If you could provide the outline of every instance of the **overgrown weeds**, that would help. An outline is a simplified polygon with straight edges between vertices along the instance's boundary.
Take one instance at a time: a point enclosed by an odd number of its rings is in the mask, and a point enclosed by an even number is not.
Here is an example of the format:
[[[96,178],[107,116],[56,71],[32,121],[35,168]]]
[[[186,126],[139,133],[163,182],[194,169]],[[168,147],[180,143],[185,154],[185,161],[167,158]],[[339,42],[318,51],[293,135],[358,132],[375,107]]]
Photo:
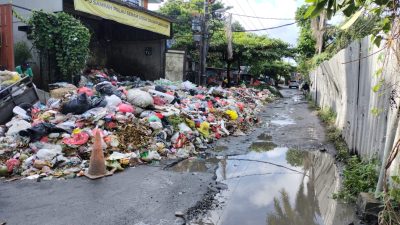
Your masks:
[[[345,168],[343,172],[343,184],[341,189],[338,193],[334,193],[333,196],[336,199],[341,199],[347,202],[354,202],[360,192],[373,192],[375,189],[377,183],[378,177],[377,169],[378,165],[377,160],[364,161],[360,160],[357,156],[351,156],[347,161]]]
[[[329,141],[333,143],[337,151],[336,159],[339,161],[343,161],[346,162],[346,160],[350,157],[347,144],[346,143],[341,134],[341,130],[338,129],[335,125],[336,118],[337,116],[335,112],[332,109],[328,108],[321,108],[323,109],[318,109],[317,114],[327,127],[327,137]]]
[[[333,195],[334,198],[343,200],[347,202],[354,202],[360,192],[364,192],[373,191],[376,186],[378,178],[378,174],[377,170],[378,162],[377,160],[363,161],[356,156],[351,156],[347,145],[341,133],[341,130],[336,127],[335,124],[337,116],[333,110],[329,108],[318,108],[314,103],[309,106],[317,109],[317,114],[326,126],[327,128],[327,137],[329,141],[333,143],[337,151],[336,160],[346,163],[343,174],[343,184],[341,190]]]

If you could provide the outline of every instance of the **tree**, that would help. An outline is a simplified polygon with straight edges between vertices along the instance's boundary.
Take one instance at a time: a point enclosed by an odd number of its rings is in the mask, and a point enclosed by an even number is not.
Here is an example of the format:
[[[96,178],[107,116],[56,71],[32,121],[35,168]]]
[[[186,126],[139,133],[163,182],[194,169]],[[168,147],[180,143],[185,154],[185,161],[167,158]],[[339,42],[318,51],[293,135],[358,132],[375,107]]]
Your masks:
[[[89,31],[79,20],[68,14],[63,12],[55,14],[53,13],[46,13],[42,11],[34,11],[28,23],[32,28],[32,32],[30,35],[33,39],[33,46],[41,52],[47,52],[55,57],[58,69],[62,73],[64,81],[71,81],[71,76],[77,74],[80,70],[84,68],[87,59],[89,55],[89,44],[91,35]]]
[[[235,32],[239,32],[237,31],[244,32],[245,30],[245,29],[240,22],[236,21],[234,21],[231,25],[232,31]]]
[[[297,9],[295,17],[297,23],[300,28],[300,32],[299,37],[297,41],[296,56],[295,58],[297,62],[297,66],[298,72],[300,72],[305,80],[308,80],[308,76],[310,68],[310,61],[312,57],[316,54],[316,40],[313,34],[311,27],[311,19],[307,18],[306,20],[304,17],[308,9],[308,5],[303,5]]]
[[[389,40],[388,44],[390,45],[392,40],[396,39],[400,34],[396,20],[400,17],[399,4],[398,0],[342,0],[341,1],[335,0],[307,0],[311,4],[305,15],[305,18],[315,17],[326,10],[329,19],[338,12],[343,12],[344,15],[350,19],[340,28],[347,31],[356,21],[364,15],[368,17],[375,17],[379,18],[379,22],[375,24],[373,29],[370,30],[369,34],[373,35],[374,42],[378,47],[383,39]]]
[[[196,48],[193,39],[192,27],[192,23],[196,16],[204,15],[204,0],[192,0],[188,1],[180,0],[168,0],[159,10],[159,12],[172,18],[176,20],[174,24],[174,43],[172,47],[177,49],[192,50]],[[211,13],[211,18],[209,22],[210,26],[209,27],[211,36],[218,30],[223,29],[223,23],[220,15],[214,14],[216,13]],[[216,10],[224,8],[224,5],[218,1],[211,5],[210,10],[211,12],[215,12]]]
[[[227,48],[228,44],[224,28],[224,19],[220,14],[211,13],[210,27],[209,50],[207,57],[207,64],[211,67],[230,67],[238,68],[242,65],[250,66],[254,75],[258,75],[264,72],[268,62],[275,62],[280,60],[284,57],[292,57],[294,52],[289,45],[281,40],[244,32],[244,28],[240,23],[236,21],[232,23],[233,39],[233,59],[228,61],[227,52]],[[191,0],[187,3],[182,0],[169,0],[160,8],[160,12],[173,18],[177,21],[174,27],[175,35],[173,48],[183,49],[187,50],[189,54],[194,60],[198,60],[198,51],[193,40],[192,27],[192,22],[194,15],[203,14],[203,0]],[[211,12],[224,8],[224,5],[219,1],[211,5]],[[282,71],[280,73],[287,72]]]
[[[14,46],[14,56],[16,65],[20,65],[33,57],[28,46],[26,42],[20,41],[21,42],[17,42]]]

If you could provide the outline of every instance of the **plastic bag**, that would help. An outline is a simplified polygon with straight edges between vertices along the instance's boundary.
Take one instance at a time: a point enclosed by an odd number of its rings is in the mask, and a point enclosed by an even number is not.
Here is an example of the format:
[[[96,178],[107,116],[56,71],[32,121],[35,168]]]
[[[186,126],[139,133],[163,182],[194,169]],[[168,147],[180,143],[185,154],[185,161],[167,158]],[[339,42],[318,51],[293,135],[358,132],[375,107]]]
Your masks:
[[[141,108],[144,108],[155,105],[154,104],[154,102],[153,98],[148,92],[142,91],[138,89],[132,89],[128,91],[127,99],[129,103],[130,103]]]
[[[183,147],[188,140],[186,136],[182,133],[181,132],[176,140],[176,143],[174,145],[175,148],[179,148]]]
[[[82,87],[78,89],[77,92],[78,94],[82,94],[84,93],[88,96],[93,96],[94,94],[93,90],[87,87]]]
[[[192,129],[185,123],[181,123],[177,126],[179,127],[179,131],[183,133],[192,132]]]
[[[35,142],[40,140],[42,137],[46,136],[51,133],[58,133],[65,132],[65,130],[57,127],[55,125],[47,123],[41,123],[25,130],[21,130],[18,134],[25,137],[29,137],[31,142]]]
[[[161,122],[150,122],[150,127],[154,130],[159,130],[163,129],[163,126]]]
[[[92,98],[91,96],[90,103],[90,108],[105,107],[107,106],[107,102],[104,97],[100,97],[94,96]]]
[[[76,98],[71,100],[70,101],[63,104],[61,109],[61,113],[66,114],[70,113],[77,114],[81,114],[85,112],[91,108],[87,97],[85,93],[81,94]]]
[[[76,134],[73,134],[71,138],[64,138],[63,141],[65,144],[70,145],[82,145],[87,143],[89,139],[89,134],[85,132],[80,132]]]
[[[24,119],[28,119],[32,118],[28,115],[27,111],[19,106],[17,106],[13,108],[13,113],[17,114],[18,115],[22,118]]]
[[[150,122],[160,122],[161,124],[161,119],[157,116],[155,115],[153,115],[149,117],[148,120]]]
[[[10,136],[20,132],[20,131],[28,129],[32,127],[30,123],[24,120],[17,120],[19,121],[12,120],[10,123],[12,124],[10,128],[8,130],[6,134],[8,136]]]
[[[158,96],[153,96],[154,105],[161,106],[165,105],[167,102],[165,100]]]
[[[163,100],[169,103],[170,103],[176,98],[172,95],[166,94],[167,93],[160,92],[156,90],[150,90],[148,91],[153,97],[157,96],[159,97]]]
[[[200,128],[198,128],[198,131],[206,138],[208,138],[210,134],[209,130],[210,128],[210,124],[207,122],[202,122],[200,126]]]
[[[186,81],[182,83],[182,89],[187,90],[191,90],[196,88],[196,85],[189,81]]]
[[[55,157],[60,154],[62,154],[62,147],[59,145],[55,145],[48,144],[44,145],[42,149],[39,150],[36,154],[36,156],[39,160],[50,161]]]
[[[17,159],[15,159],[11,158],[13,159],[8,159],[6,162],[7,169],[9,173],[13,172],[14,168],[18,167],[20,165],[20,161]]]
[[[119,97],[115,95],[110,95],[112,96],[106,96],[105,99],[107,103],[107,107],[115,108],[116,107],[120,104],[122,103],[122,101]]]
[[[131,105],[122,103],[123,104],[118,105],[117,109],[119,112],[126,113],[132,113],[134,112],[134,108]]]
[[[227,110],[226,109],[225,114],[229,115],[230,119],[233,120],[237,120],[238,116],[237,112],[233,110]]]
[[[106,96],[114,95],[112,94],[119,96],[117,97],[121,97],[122,95],[122,93],[115,87],[109,82],[107,81],[103,81],[105,82],[98,83],[95,87],[96,91],[103,95],[108,95]]]
[[[157,85],[156,84],[155,89],[156,91],[163,92],[164,93],[168,91],[162,86],[158,85]]]

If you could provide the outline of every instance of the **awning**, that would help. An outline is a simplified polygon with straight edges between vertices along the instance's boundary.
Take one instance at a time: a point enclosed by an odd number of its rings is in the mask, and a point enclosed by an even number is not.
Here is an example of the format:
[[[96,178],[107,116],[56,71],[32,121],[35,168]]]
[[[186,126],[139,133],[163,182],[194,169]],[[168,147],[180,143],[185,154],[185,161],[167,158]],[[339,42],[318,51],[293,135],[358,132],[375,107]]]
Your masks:
[[[102,18],[114,21],[119,23],[138,28],[161,34],[170,37],[171,35],[171,22],[160,18],[158,18],[143,11],[137,10],[136,9],[121,5],[109,1],[103,0],[74,0],[74,4],[75,10],[98,16]]]

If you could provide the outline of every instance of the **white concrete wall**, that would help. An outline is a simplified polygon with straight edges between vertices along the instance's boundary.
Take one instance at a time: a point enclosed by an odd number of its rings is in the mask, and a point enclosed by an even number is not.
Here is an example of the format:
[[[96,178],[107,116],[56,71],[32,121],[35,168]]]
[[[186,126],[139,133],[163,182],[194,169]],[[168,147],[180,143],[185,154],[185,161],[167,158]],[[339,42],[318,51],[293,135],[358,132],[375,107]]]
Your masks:
[[[183,81],[184,74],[185,58],[185,52],[183,51],[170,50],[166,53],[165,78],[172,81]]]
[[[32,10],[42,10],[46,12],[57,12],[63,10],[63,0],[0,0],[0,4],[13,4],[13,10],[20,16],[25,19],[29,19],[32,13]],[[24,26],[28,25],[14,16],[13,19],[13,26],[14,44],[18,42],[25,42],[31,50],[32,57],[29,61],[34,72],[34,74],[39,74],[39,58],[38,54],[34,48],[32,48],[32,43],[27,37],[27,33],[18,30],[18,26]]]
[[[365,158],[371,158],[376,156],[382,160],[385,145],[385,139],[388,133],[388,124],[396,118],[393,115],[393,105],[391,106],[391,97],[394,90],[400,95],[399,79],[398,72],[400,67],[395,59],[395,55],[390,50],[380,51],[380,49],[372,45],[369,36],[360,41],[355,42],[341,51],[328,61],[324,62],[310,74],[311,84],[311,91],[312,97],[319,107],[331,107],[337,114],[336,126],[342,130],[342,134],[351,151],[357,153]],[[383,78],[383,85],[376,94],[372,89]],[[385,65],[380,76],[376,76],[376,72]],[[398,95],[395,99],[397,104],[399,104]],[[379,114],[373,113],[373,111],[379,111]],[[398,164],[393,167],[398,168]],[[394,143],[390,143],[391,147]],[[386,60],[385,64],[382,61]]]

